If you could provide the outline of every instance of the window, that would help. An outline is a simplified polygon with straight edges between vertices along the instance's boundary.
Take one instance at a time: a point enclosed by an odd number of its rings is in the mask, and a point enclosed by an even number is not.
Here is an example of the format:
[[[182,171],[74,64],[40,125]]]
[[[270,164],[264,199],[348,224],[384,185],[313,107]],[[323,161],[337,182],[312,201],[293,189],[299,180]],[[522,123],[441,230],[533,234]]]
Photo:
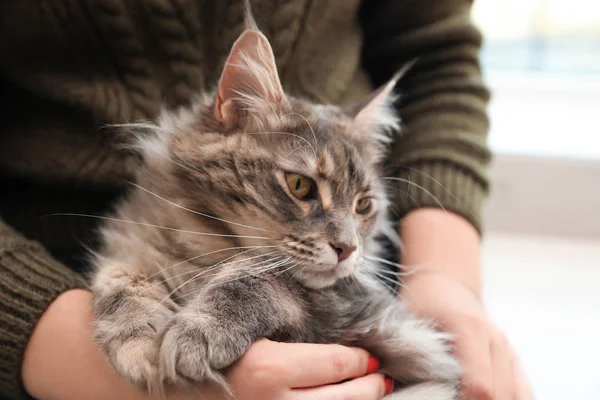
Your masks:
[[[600,74],[600,3],[588,0],[480,0],[475,2],[473,13],[474,18],[486,37],[486,44],[483,54],[483,62],[486,68],[538,72],[574,74]]]
[[[475,0],[472,17],[486,38],[481,58],[485,77],[493,92],[493,97],[489,111],[492,123],[490,134],[490,144],[493,150],[500,153],[591,159],[600,161],[600,136],[597,119],[600,108],[600,2],[588,0]]]

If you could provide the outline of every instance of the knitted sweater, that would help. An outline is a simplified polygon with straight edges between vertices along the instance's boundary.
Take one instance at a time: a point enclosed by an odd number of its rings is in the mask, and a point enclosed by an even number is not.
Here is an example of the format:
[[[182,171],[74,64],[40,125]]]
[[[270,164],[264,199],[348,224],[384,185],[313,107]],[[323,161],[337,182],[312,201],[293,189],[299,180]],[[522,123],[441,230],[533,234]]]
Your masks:
[[[68,289],[84,286],[84,281],[64,255],[74,255],[78,243],[93,240],[93,221],[85,218],[41,216],[58,212],[101,214],[123,189],[140,162],[134,153],[123,149],[131,137],[105,127],[109,124],[153,119],[163,106],[171,109],[188,104],[194,95],[215,84],[231,45],[243,28],[242,0],[162,0],[128,1],[121,0],[59,1],[20,0],[0,3],[0,180],[0,322],[0,394],[12,399],[24,397],[20,376],[21,361],[29,337],[42,313],[57,296]],[[486,171],[490,156],[486,145],[488,92],[482,82],[478,57],[482,37],[469,20],[470,0],[361,0],[327,1],[301,0],[252,0],[252,5],[258,24],[272,44],[283,85],[288,93],[326,103],[341,103],[356,100],[387,80],[404,63],[418,56],[418,62],[398,86],[402,96],[399,109],[405,133],[396,139],[388,162],[395,175],[414,184],[399,187],[394,209],[400,217],[416,207],[442,207],[462,215],[480,229],[479,214],[488,190]]]

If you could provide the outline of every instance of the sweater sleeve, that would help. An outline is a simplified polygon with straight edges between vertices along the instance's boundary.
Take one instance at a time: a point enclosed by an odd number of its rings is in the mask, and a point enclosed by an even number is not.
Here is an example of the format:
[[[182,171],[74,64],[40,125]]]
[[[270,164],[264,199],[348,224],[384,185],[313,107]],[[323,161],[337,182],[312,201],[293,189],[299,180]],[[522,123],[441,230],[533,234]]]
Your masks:
[[[366,3],[361,12],[361,20],[365,39],[363,55],[364,66],[376,85],[382,84],[406,63],[416,58],[416,63],[397,86],[400,94],[399,109],[403,131],[394,143],[389,163],[395,183],[395,211],[401,217],[417,207],[443,208],[463,216],[482,232],[481,211],[488,192],[487,168],[490,160],[490,152],[487,145],[488,119],[486,113],[489,93],[481,78],[479,55],[483,37],[470,20],[471,0],[426,0],[414,1],[376,0]]]
[[[21,381],[21,366],[25,348],[38,320],[49,305],[58,295],[70,289],[86,287],[83,281],[77,274],[55,260],[37,243],[25,239],[0,219],[0,397],[10,400],[22,399],[27,397]]]

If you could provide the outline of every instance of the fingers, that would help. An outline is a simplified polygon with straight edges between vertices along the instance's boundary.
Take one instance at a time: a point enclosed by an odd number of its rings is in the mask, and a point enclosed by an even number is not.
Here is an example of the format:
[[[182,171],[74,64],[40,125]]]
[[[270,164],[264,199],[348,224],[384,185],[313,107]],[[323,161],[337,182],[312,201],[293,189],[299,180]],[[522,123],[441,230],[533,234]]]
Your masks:
[[[490,349],[489,329],[487,325],[482,323],[478,319],[464,321],[465,325],[456,337],[456,354],[461,361],[464,371],[462,391],[465,399],[482,400],[497,400],[493,395],[493,373]]]
[[[362,349],[331,344],[281,343],[263,339],[254,343],[230,373],[234,374],[239,370],[245,372],[245,377],[252,376],[252,380],[262,382],[263,386],[278,385],[293,388],[305,388],[337,383],[345,380],[363,376],[375,372],[379,369],[379,362],[370,357],[369,353]]]
[[[282,344],[287,350],[282,352],[293,368],[286,377],[281,377],[293,388],[298,388],[319,386],[339,382],[353,378],[361,377],[372,371],[368,371],[370,365],[373,370],[373,361],[369,362],[370,354],[362,349],[337,345],[301,344]]]
[[[462,393],[465,399],[472,400],[533,400],[533,394],[526,377],[521,368],[516,354],[504,333],[492,324],[480,324],[465,322],[461,334],[457,335],[456,348],[457,356],[461,359],[464,370]]]
[[[534,396],[533,391],[529,383],[527,376],[523,370],[522,365],[520,361],[518,355],[517,357],[513,350],[513,377],[514,385],[513,392],[514,390],[513,397],[514,400],[534,400]]]
[[[339,384],[328,385],[315,388],[294,389],[291,393],[290,400],[339,400],[349,399],[348,395],[352,394],[352,400],[381,400],[386,394],[386,387],[391,388],[388,382],[387,386],[383,375],[379,374],[371,374],[366,376],[358,378]]]
[[[490,346],[493,374],[493,386],[494,400],[513,400],[513,353],[504,334],[498,330],[494,330],[492,334],[492,338]]]

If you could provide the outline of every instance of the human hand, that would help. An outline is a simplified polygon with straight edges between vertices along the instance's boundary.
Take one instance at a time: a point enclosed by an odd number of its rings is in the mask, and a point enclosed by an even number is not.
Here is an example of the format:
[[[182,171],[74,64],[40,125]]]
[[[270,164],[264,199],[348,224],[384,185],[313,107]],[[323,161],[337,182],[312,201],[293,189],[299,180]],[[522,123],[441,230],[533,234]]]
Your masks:
[[[462,392],[466,400],[533,400],[534,396],[516,353],[503,332],[490,321],[486,315],[479,299],[473,290],[455,278],[442,272],[430,271],[423,273],[416,272],[402,281],[405,286],[402,295],[406,300],[410,309],[418,316],[436,321],[442,329],[455,335],[455,353],[463,367],[464,371]]]
[[[378,369],[378,362],[370,356],[365,350],[337,345],[282,343],[261,339],[253,344],[244,355],[225,375],[238,400],[294,400],[347,399],[350,393],[352,398],[361,400],[380,399],[392,389],[391,380],[385,378],[380,374],[373,373]]]
[[[48,308],[37,325],[27,347],[24,359],[22,373],[23,382],[28,393],[39,400],[72,400],[84,398],[88,400],[118,399],[127,400],[224,400],[229,398],[217,388],[208,385],[199,389],[197,394],[168,392],[165,397],[151,395],[143,390],[132,386],[113,372],[105,361],[92,339],[92,322],[91,293],[81,290],[72,290],[62,294]],[[226,377],[238,400],[267,400],[271,399],[294,400],[345,399],[350,392],[357,400],[380,400],[391,388],[391,382],[375,372],[379,367],[365,350],[335,345],[297,344],[278,343],[262,339],[253,344],[241,359],[226,372]]]

